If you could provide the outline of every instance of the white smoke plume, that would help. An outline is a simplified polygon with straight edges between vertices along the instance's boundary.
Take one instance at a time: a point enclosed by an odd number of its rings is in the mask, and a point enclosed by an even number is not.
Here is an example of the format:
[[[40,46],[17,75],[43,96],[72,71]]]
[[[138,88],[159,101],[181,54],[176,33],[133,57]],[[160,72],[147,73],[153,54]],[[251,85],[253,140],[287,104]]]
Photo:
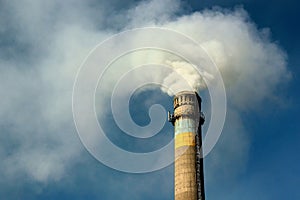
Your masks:
[[[169,88],[161,87],[162,90],[170,95],[170,96],[175,94],[172,93],[177,93],[181,91],[189,90],[190,89],[185,87],[186,83],[182,83],[183,79],[187,82],[187,85],[194,89],[196,91],[198,91],[206,88],[206,83],[213,80],[213,76],[207,72],[202,70],[200,73],[196,70],[196,66],[193,66],[192,64],[182,61],[166,61],[166,64],[172,68],[175,71],[170,74],[169,73],[163,81],[163,85],[165,85],[169,86]]]
[[[74,4],[68,1],[52,1],[45,4],[38,1],[26,1],[20,2],[6,1],[4,7],[8,8],[4,16],[10,16],[9,20],[4,17],[0,19],[0,31],[17,31],[17,50],[7,49],[1,49],[2,54],[0,68],[0,94],[2,98],[0,105],[1,125],[7,128],[11,134],[2,133],[3,141],[12,141],[16,145],[13,151],[9,152],[4,145],[0,145],[1,172],[9,179],[20,174],[25,174],[36,181],[47,182],[60,179],[80,154],[82,147],[77,138],[72,118],[71,101],[72,88],[78,68],[90,50],[97,44],[118,31],[136,27],[155,26],[171,29],[184,34],[192,38],[202,46],[218,67],[225,83],[229,105],[229,112],[234,114],[233,119],[228,116],[224,142],[220,142],[222,152],[218,151],[213,154],[214,162],[221,163],[234,171],[233,163],[243,163],[247,153],[249,140],[240,118],[239,111],[254,107],[262,103],[266,99],[272,99],[278,87],[286,82],[290,76],[286,64],[287,57],[277,44],[270,39],[270,32],[268,28],[258,29],[244,9],[238,8],[232,11],[219,8],[201,11],[182,16],[178,16],[180,9],[180,2],[175,0],[154,0],[142,2],[114,15],[108,13],[112,8],[102,1],[99,11],[81,1]],[[112,87],[109,81],[116,81],[126,68],[131,68],[140,62],[153,62],[166,64],[185,77],[196,90],[205,88],[205,82],[215,80],[209,72],[204,72],[200,75],[196,74],[193,65],[174,57],[163,55],[158,52],[146,55],[132,55],[129,60],[122,61],[123,68],[109,73],[109,78],[106,89],[110,91]],[[174,91],[184,90],[174,74],[162,71],[155,76],[163,83],[170,84]],[[182,48],[192,56],[197,57],[194,53],[193,49],[177,42],[178,48]],[[236,141],[240,145],[232,145],[232,141],[226,137],[226,133]],[[211,175],[219,168],[211,162]],[[147,75],[138,74],[132,81],[145,78]],[[230,157],[231,163],[227,163],[224,157]],[[131,41],[124,41],[124,45],[130,45]],[[233,121],[233,127],[227,126]],[[6,58],[4,53],[11,53]],[[166,92],[170,94],[169,90],[162,89]],[[106,53],[112,53],[113,49]],[[140,40],[138,35],[135,39]],[[102,96],[106,95],[105,90]],[[29,52],[25,51],[28,47]]]
[[[283,82],[289,79],[290,75],[286,67],[286,55],[275,42],[270,41],[270,31],[268,28],[258,29],[248,16],[245,10],[238,8],[233,11],[219,9],[205,10],[201,12],[197,12],[170,20],[159,22],[155,17],[142,22],[139,21],[139,15],[147,11],[142,9],[135,13],[135,17],[138,21],[133,20],[132,24],[139,26],[147,25],[168,28],[182,33],[196,41],[207,53],[212,59],[222,74],[225,83],[235,105],[241,108],[251,107],[265,99],[272,98],[276,88]],[[192,67],[187,67],[196,63],[189,64],[182,60],[167,57],[158,58],[162,63],[166,62],[177,71],[183,72],[189,82],[196,90],[203,89],[205,85],[202,80],[207,81],[212,80],[208,72],[197,75],[196,71],[192,72]],[[176,44],[179,49],[183,49],[191,56],[197,57],[193,48],[177,41]],[[172,74],[165,79],[166,82],[175,82],[180,85],[177,81],[177,77]],[[254,96],[253,102],[247,100]],[[147,60],[147,58],[143,57],[139,59]],[[165,73],[162,77],[166,77]]]

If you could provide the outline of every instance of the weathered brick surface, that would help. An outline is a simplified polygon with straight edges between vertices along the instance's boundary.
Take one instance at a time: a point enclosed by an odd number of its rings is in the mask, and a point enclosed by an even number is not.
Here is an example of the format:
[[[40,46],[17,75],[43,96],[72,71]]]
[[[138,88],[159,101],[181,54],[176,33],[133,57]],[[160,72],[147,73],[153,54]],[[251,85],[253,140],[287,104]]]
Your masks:
[[[195,159],[195,147],[193,146],[187,146],[183,147],[180,147],[175,149],[175,155],[176,159],[175,164],[175,200],[195,200],[197,199],[196,188],[196,180]]]

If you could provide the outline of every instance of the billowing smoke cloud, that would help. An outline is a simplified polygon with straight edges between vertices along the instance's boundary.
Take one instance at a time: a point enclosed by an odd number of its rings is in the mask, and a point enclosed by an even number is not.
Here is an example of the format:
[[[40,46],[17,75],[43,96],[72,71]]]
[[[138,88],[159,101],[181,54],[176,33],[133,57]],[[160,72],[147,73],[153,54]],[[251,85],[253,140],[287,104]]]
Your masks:
[[[180,2],[175,0],[153,0],[143,2],[121,11],[117,14],[110,15],[109,12],[114,9],[103,1],[99,7],[94,7],[79,1],[75,4],[65,1],[52,1],[45,5],[37,1],[23,2],[6,1],[2,7],[6,9],[4,18],[0,18],[1,34],[7,36],[10,31],[15,33],[14,44],[10,44],[6,47],[0,47],[2,51],[0,74],[0,93],[2,98],[0,106],[1,124],[3,128],[1,135],[0,156],[1,162],[0,166],[1,172],[9,179],[18,174],[25,174],[34,180],[44,182],[59,180],[80,154],[82,147],[76,136],[76,132],[72,121],[71,100],[72,88],[78,68],[88,53],[95,45],[114,33],[136,27],[157,26],[175,30],[192,38],[202,46],[220,70],[226,87],[228,101],[230,105],[224,139],[220,143],[222,151],[216,150],[210,163],[211,172],[219,168],[216,163],[222,163],[227,167],[236,170],[231,165],[238,162],[243,162],[246,157],[249,141],[240,118],[239,111],[254,107],[266,99],[272,99],[278,86],[285,83],[289,77],[289,73],[286,67],[286,55],[269,36],[269,29],[258,29],[243,9],[239,8],[233,11],[220,9],[207,10],[180,16]],[[203,71],[201,75],[195,73],[193,64],[188,63],[177,57],[165,55],[159,52],[152,53],[146,55],[137,53],[122,61],[123,68],[110,72],[106,90],[111,90],[111,82],[115,82],[125,69],[134,67],[136,63],[147,62],[161,63],[172,67],[176,73],[189,79],[189,84],[197,90],[205,88],[205,82],[215,80],[209,72]],[[160,82],[171,86],[173,91],[183,90],[176,75],[162,70],[156,77]],[[187,47],[179,41],[176,45],[195,57],[193,48]],[[145,78],[139,73],[132,81]],[[235,139],[234,143],[239,145],[232,145],[232,141],[228,139],[229,136]],[[231,164],[222,159],[230,156]],[[124,41],[124,45],[130,45],[131,41]],[[105,97],[105,92],[100,94]],[[9,42],[12,38],[6,38]],[[170,93],[168,89],[163,91]]]
[[[187,85],[181,82],[184,80],[188,83],[186,84],[196,91],[198,91],[206,88],[206,83],[213,80],[213,76],[207,72],[206,71],[202,71],[199,73],[196,69],[197,67],[193,65],[183,61],[167,61],[166,63],[175,71],[170,74],[168,74],[166,78],[163,81],[163,85],[166,85],[170,87],[168,89],[163,87],[162,86],[162,90],[167,92],[169,95],[173,95],[173,93],[176,93],[182,91],[188,90],[190,89],[183,86]]]
[[[262,101],[264,98],[269,98],[274,94],[274,90],[283,82],[288,79],[290,75],[286,68],[286,54],[279,48],[275,42],[270,41],[270,30],[266,28],[259,30],[251,20],[244,9],[238,8],[233,11],[219,9],[202,11],[194,13],[171,20],[172,19],[160,21],[154,17],[142,22],[139,21],[139,15],[147,11],[142,8],[134,16],[132,24],[140,26],[147,25],[151,26],[155,25],[178,31],[195,40],[207,53],[215,63],[222,74],[225,83],[235,105],[241,108],[248,107]],[[203,83],[202,79],[208,81],[213,79],[207,74],[201,74],[197,75],[196,71],[192,72],[191,64],[186,63],[185,61],[174,59],[169,59],[166,55],[163,59],[178,72],[182,75],[186,75],[186,78],[194,88],[198,90],[205,87]],[[190,46],[186,47],[184,43],[181,44],[180,41],[176,41],[176,45],[187,52],[192,56],[197,56],[194,49]],[[171,75],[166,78],[165,82],[176,82],[177,76]],[[253,102],[247,100],[254,96]]]

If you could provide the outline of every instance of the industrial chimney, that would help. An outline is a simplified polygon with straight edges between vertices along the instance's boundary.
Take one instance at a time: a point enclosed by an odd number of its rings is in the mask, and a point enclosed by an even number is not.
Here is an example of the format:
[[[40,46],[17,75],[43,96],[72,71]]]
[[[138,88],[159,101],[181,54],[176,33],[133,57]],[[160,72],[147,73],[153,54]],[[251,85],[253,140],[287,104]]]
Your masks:
[[[184,91],[176,94],[174,98],[174,114],[168,113],[168,119],[174,125],[175,139],[175,200],[205,200],[204,190],[203,161],[201,149],[202,144],[201,127],[204,122],[204,116],[201,112],[201,98],[196,92],[188,91]]]

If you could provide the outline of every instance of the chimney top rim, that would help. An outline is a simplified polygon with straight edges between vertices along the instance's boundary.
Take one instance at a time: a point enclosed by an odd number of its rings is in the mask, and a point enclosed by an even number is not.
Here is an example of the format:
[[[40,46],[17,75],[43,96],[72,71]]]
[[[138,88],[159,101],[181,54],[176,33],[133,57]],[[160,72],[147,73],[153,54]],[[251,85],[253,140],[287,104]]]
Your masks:
[[[198,93],[195,91],[181,91],[175,94],[175,98],[176,96],[185,95],[194,95]]]

